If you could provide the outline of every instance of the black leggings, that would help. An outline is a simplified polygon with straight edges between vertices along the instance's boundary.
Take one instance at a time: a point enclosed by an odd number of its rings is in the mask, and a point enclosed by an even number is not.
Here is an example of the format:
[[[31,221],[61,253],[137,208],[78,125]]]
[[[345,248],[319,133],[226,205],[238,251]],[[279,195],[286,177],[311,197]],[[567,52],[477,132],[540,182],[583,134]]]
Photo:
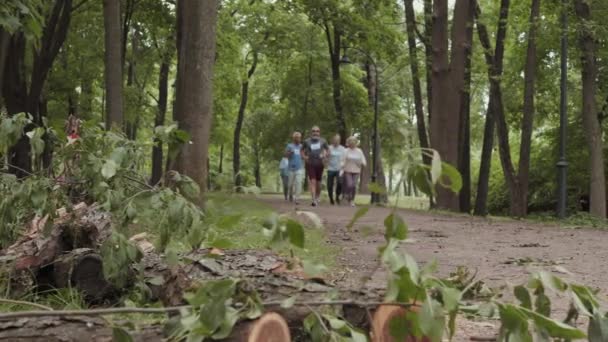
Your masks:
[[[340,171],[328,171],[327,174],[327,181],[328,193],[330,200],[334,201],[333,193],[334,195],[334,181],[336,185],[335,188],[336,200],[339,200],[342,192],[342,182],[339,175]]]

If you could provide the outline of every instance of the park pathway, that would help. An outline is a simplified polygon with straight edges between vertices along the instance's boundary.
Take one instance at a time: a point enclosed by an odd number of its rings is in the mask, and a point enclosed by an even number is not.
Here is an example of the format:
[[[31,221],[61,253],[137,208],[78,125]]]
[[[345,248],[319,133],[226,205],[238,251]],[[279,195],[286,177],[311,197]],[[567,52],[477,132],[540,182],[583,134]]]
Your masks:
[[[409,226],[409,236],[402,248],[415,258],[421,265],[436,260],[440,276],[448,276],[460,266],[464,266],[491,288],[507,287],[525,282],[531,270],[541,269],[551,271],[561,277],[599,289],[599,297],[603,300],[608,292],[608,230],[581,228],[565,228],[552,225],[505,219],[490,219],[398,209],[399,213]],[[337,266],[331,277],[336,283],[346,286],[357,286],[365,276],[372,275],[367,287],[383,288],[386,283],[386,274],[382,269],[376,270],[378,247],[383,244],[383,220],[392,210],[387,208],[373,208],[359,220],[351,231],[345,227],[358,209],[344,206],[331,206],[325,202],[315,209],[307,205],[294,206],[281,200],[265,199],[278,212],[289,212],[295,209],[314,212],[322,219],[329,243],[335,245],[339,251],[336,262]],[[482,322],[470,327],[462,327],[478,333],[488,333],[495,329],[490,323]],[[565,317],[567,301],[559,298],[554,304],[555,317]],[[461,337],[455,340],[466,340],[460,331]]]

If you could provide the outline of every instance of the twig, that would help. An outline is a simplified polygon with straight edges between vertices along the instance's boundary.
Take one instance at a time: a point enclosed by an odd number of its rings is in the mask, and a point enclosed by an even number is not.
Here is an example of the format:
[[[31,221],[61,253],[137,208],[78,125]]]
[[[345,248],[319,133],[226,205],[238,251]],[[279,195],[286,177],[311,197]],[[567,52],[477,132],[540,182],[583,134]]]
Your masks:
[[[4,298],[0,298],[0,303],[29,306],[35,307],[46,311],[52,311],[54,310],[50,307],[43,305],[31,302],[16,300],[6,299]]]
[[[177,312],[194,308],[188,304],[182,306],[178,306],[159,308],[142,308],[132,307],[112,308],[81,310],[60,310],[48,311],[46,307],[44,311],[24,311],[0,314],[0,321],[28,317],[58,317],[81,316],[100,316],[116,314],[160,314]],[[339,300],[335,301],[321,301],[299,302],[294,303],[294,306],[314,306],[337,305],[354,305],[364,307],[373,307],[381,305],[393,305],[405,307],[410,307],[412,303],[394,302],[364,302],[349,300]],[[274,307],[279,306],[284,302],[280,301],[272,301],[263,303],[263,307]]]

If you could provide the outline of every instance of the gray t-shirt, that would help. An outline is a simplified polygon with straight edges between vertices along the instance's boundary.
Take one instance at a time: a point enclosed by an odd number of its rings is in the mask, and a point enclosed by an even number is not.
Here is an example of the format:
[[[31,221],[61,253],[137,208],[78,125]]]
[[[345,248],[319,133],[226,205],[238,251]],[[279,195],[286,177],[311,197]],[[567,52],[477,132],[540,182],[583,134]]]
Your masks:
[[[344,155],[346,149],[343,146],[339,145],[336,148],[334,145],[330,145],[329,148],[329,157],[328,168],[327,166],[328,171],[340,171],[342,159]]]
[[[314,161],[322,161],[322,152],[329,149],[329,146],[326,141],[322,138],[312,138],[312,137],[305,140],[304,145],[304,149],[305,153],[309,158],[309,160]]]

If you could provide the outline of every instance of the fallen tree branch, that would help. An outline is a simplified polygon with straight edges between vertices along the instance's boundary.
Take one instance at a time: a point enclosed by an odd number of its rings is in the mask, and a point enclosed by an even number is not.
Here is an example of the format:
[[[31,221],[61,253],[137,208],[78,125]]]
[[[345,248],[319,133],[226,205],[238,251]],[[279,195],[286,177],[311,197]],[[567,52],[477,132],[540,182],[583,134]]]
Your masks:
[[[80,316],[100,316],[116,314],[160,314],[177,312],[194,308],[190,305],[177,306],[158,308],[144,308],[132,307],[112,308],[81,310],[24,311],[0,314],[0,321],[19,318],[34,317],[57,317]],[[351,300],[338,300],[334,301],[320,301],[298,302],[294,303],[293,306],[314,306],[337,305],[353,305],[363,307],[373,307],[381,305],[391,305],[405,307],[411,307],[412,303],[394,302],[363,302]],[[274,307],[283,305],[283,301],[270,301],[261,304],[265,307]]]

